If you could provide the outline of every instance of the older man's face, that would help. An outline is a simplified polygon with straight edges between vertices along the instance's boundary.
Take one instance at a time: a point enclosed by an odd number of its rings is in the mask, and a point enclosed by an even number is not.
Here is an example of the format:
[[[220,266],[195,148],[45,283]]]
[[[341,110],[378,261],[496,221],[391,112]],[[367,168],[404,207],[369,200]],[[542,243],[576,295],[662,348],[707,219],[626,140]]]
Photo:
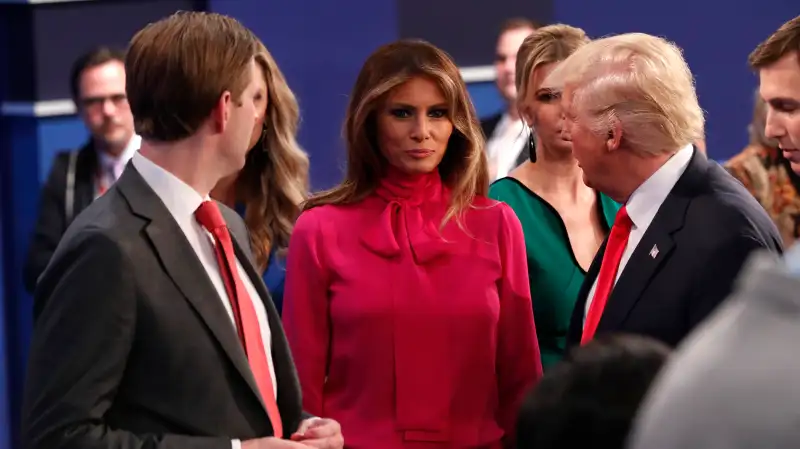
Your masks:
[[[603,156],[605,155],[606,140],[596,135],[587,125],[588,116],[573,102],[574,90],[570,85],[564,87],[562,98],[562,106],[564,113],[564,124],[562,130],[562,138],[571,142],[573,154],[582,170],[584,183],[588,186],[602,191],[601,185],[606,172]]]

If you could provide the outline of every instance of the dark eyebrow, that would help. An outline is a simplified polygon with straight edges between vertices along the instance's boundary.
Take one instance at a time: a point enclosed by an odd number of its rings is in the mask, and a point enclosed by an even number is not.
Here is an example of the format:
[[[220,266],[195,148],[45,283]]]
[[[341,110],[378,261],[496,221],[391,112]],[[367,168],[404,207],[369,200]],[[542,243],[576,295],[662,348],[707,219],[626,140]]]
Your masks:
[[[772,98],[766,101],[774,107],[777,104],[787,105],[794,106],[800,105],[800,101],[790,98],[779,97],[775,98]]]
[[[417,107],[409,104],[403,103],[390,103],[389,107],[394,108],[400,108],[416,110],[418,108]],[[447,105],[444,103],[438,103],[440,104],[433,105],[428,108],[429,109],[434,109],[447,108]]]

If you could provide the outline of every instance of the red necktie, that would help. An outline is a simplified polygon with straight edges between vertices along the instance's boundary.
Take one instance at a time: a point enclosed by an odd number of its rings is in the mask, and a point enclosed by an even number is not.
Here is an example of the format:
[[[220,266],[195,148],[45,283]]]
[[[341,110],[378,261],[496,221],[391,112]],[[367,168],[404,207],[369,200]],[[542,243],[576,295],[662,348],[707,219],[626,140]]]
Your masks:
[[[253,304],[238,273],[235,255],[229,231],[216,203],[212,201],[204,201],[195,213],[197,221],[213,235],[215,240],[215,253],[228,296],[230,301],[240,340],[245,350],[253,374],[267,410],[276,438],[282,438],[282,424],[273,388],[273,383],[259,325]]]
[[[580,344],[585,344],[593,338],[603,313],[606,304],[615,283],[621,259],[626,247],[633,224],[624,205],[618,212],[610,233],[601,265],[594,295],[586,319]]]

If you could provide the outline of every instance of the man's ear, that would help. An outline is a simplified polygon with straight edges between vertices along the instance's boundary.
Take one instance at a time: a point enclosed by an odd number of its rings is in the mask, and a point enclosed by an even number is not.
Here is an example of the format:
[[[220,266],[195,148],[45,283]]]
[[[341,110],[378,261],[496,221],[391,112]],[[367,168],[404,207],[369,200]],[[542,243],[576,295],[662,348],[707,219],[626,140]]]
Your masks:
[[[226,91],[221,94],[212,111],[211,115],[215,132],[221,133],[224,132],[227,127],[228,121],[230,117],[230,110],[232,106],[232,99],[230,91]]]
[[[606,142],[607,150],[610,152],[619,149],[623,135],[623,130],[620,122],[616,118],[612,122],[611,128],[607,131]]]

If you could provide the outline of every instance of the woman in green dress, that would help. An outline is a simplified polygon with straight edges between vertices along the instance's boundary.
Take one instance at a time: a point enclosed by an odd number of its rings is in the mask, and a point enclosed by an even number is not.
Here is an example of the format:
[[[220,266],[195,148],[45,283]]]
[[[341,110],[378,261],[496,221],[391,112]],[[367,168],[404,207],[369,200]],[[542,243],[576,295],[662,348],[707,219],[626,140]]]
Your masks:
[[[543,367],[547,369],[560,360],[564,354],[566,337],[575,302],[587,270],[612,224],[620,206],[609,198],[584,185],[582,171],[571,152],[571,143],[561,136],[563,117],[559,92],[541,88],[542,82],[556,65],[589,41],[583,30],[560,24],[540,28],[526,39],[518,51],[516,80],[520,113],[531,129],[530,160],[518,167],[507,177],[493,182],[488,196],[512,206],[522,224],[526,245],[531,293]]]

